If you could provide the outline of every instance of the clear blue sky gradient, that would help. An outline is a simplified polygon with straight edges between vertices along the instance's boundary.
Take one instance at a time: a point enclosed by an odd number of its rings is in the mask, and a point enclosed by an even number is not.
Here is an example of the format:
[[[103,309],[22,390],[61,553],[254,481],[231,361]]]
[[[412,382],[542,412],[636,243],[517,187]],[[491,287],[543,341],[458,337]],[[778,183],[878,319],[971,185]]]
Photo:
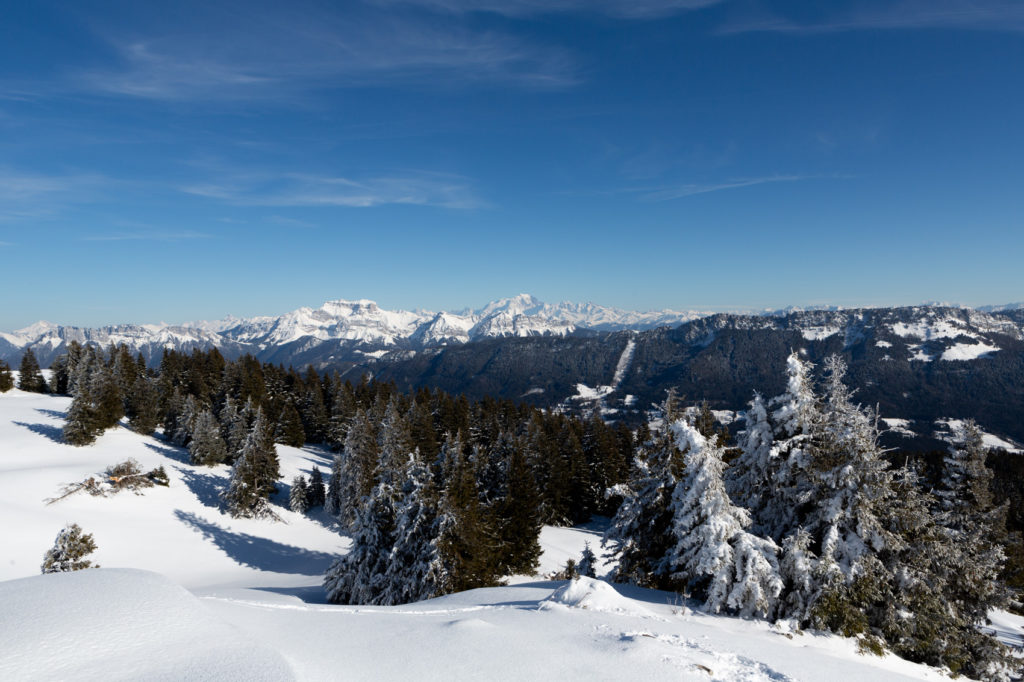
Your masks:
[[[898,0],[816,3],[716,0],[370,0],[362,2],[54,2],[8,3],[0,29],[0,330],[10,331],[41,319],[74,325],[168,321],[275,313],[336,298],[371,298],[388,308],[457,309],[525,291],[547,301],[579,300],[636,309],[741,309],[823,304],[1003,303],[1024,298],[1024,3],[1007,0]]]

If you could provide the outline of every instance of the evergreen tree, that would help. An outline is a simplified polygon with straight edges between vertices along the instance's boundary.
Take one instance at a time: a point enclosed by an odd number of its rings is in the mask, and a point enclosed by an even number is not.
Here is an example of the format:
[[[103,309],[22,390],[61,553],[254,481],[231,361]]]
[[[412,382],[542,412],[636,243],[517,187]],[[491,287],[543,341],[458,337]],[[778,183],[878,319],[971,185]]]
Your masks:
[[[66,421],[63,430],[63,436],[66,442],[76,446],[83,446],[93,443],[101,431],[98,427],[91,394],[87,387],[84,385],[77,390],[68,410]]]
[[[438,527],[438,496],[431,472],[417,452],[412,455],[405,469],[405,479],[400,500],[396,506],[396,520],[393,545],[385,576],[381,604],[397,604],[408,603],[443,595],[443,572],[437,543]]]
[[[303,515],[311,506],[309,497],[309,489],[306,480],[303,476],[299,475],[293,479],[289,496],[289,506],[292,511]]]
[[[22,357],[19,374],[18,388],[28,392],[45,393],[47,389],[46,383],[39,366],[38,362],[32,349],[27,347]]]
[[[221,434],[221,428],[211,409],[205,409],[200,412],[195,421],[193,436],[188,447],[192,464],[210,466],[222,463],[227,459],[227,450]]]
[[[46,551],[41,569],[42,574],[74,571],[94,567],[93,563],[84,557],[96,550],[96,545],[91,534],[84,534],[78,524],[73,523],[68,525],[59,532],[53,547]]]
[[[986,452],[980,430],[972,420],[964,424],[956,442],[945,459],[941,483],[935,491],[939,521],[951,542],[951,560],[948,565],[946,598],[973,624],[984,624],[989,610],[1005,606],[1007,596],[997,580],[1006,558],[1001,542],[1005,537],[1006,505],[998,507],[993,504],[991,490],[992,472],[985,464]]]
[[[326,492],[324,507],[326,513],[331,516],[338,517],[341,510],[341,500],[343,457],[343,453],[338,453],[334,458],[332,462],[332,468]]]
[[[338,515],[343,523],[348,523],[355,519],[355,511],[361,500],[373,490],[378,461],[377,440],[374,428],[366,411],[359,408],[347,433],[340,470],[339,505]]]
[[[394,542],[395,511],[394,506],[394,491],[388,483],[382,482],[375,487],[355,512],[355,517],[351,525],[352,544],[348,554],[337,560],[329,569],[325,577],[324,585],[329,601],[342,604],[381,604],[384,597],[386,588],[385,579]]]
[[[326,500],[326,492],[322,474],[318,467],[314,466],[311,473],[308,489],[308,506],[311,508],[325,505]]]
[[[301,417],[298,411],[295,407],[292,401],[288,401],[285,405],[278,420],[274,438],[276,442],[294,447],[300,448],[305,444],[306,436]]]
[[[268,423],[261,409],[257,409],[256,419],[251,430],[233,467],[229,486],[223,495],[225,505],[232,516],[261,518],[275,516],[267,499],[276,489],[276,482],[280,477],[279,467],[275,448],[271,437]]]
[[[756,392],[745,415],[745,428],[739,438],[740,454],[726,471],[726,487],[730,497],[734,502],[750,511],[754,521],[752,530],[765,533],[766,506],[772,502],[772,492],[779,464],[778,453],[773,447],[774,442],[764,399]]]
[[[592,578],[596,578],[595,568],[597,559],[590,546],[589,542],[585,542],[584,548],[582,552],[580,561],[576,564],[576,570],[580,576]]]
[[[158,425],[160,416],[159,409],[159,398],[154,381],[141,372],[135,380],[128,394],[126,411],[131,429],[143,435],[151,435]]]
[[[539,515],[539,498],[533,476],[526,462],[522,449],[516,441],[506,434],[504,438],[506,446],[507,465],[504,469],[503,494],[495,506],[498,513],[494,523],[498,534],[499,559],[496,572],[502,574],[513,573],[531,575],[537,570],[541,553],[539,537],[542,524]]]
[[[67,395],[69,382],[68,359],[67,354],[62,354],[53,360],[50,367],[51,373],[50,379],[48,385],[49,392],[56,395]],[[3,392],[3,368],[7,364],[0,360],[0,392]]]
[[[642,446],[634,464],[634,476],[628,485],[617,486],[613,491],[622,497],[622,501],[602,541],[620,559],[612,579],[621,582],[630,582],[643,586],[671,589],[675,586],[664,570],[664,558],[676,541],[671,531],[673,514],[670,505],[683,465],[682,457],[667,426],[680,417],[674,397],[670,395],[661,409],[661,424],[649,441]]]
[[[662,571],[674,579],[683,581],[690,592],[703,599],[708,609],[716,613],[724,608],[734,610],[744,617],[758,615],[764,617],[772,613],[783,586],[777,561],[778,548],[774,543],[746,532],[750,522],[748,512],[732,504],[726,492],[722,476],[724,468],[718,434],[710,441],[693,426],[679,419],[671,426],[678,448],[685,453],[686,477],[674,490],[671,509],[673,514],[672,534],[676,541],[675,547],[666,555]]]
[[[195,428],[195,423],[200,411],[200,407],[197,400],[194,395],[188,394],[181,403],[181,409],[174,421],[174,427],[171,433],[171,441],[176,445],[183,447],[187,447],[192,439]]]
[[[96,425],[101,431],[116,426],[124,414],[124,401],[117,380],[109,366],[101,363],[96,368],[91,377],[89,389],[94,405]]]
[[[6,361],[0,359],[0,394],[11,390],[14,386],[13,377],[9,366]]]

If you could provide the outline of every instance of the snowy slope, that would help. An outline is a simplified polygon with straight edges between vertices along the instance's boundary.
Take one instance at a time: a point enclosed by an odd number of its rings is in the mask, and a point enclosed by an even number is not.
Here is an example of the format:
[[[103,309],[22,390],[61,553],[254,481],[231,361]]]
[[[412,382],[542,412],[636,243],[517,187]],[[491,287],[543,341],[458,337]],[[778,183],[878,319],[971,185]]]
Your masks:
[[[857,655],[854,642],[837,637],[788,632],[765,623],[704,614],[680,606],[676,595],[600,582],[549,582],[540,577],[516,576],[507,587],[476,590],[400,607],[337,606],[324,603],[321,573],[348,544],[323,516],[307,518],[277,507],[285,523],[230,519],[216,508],[216,493],[225,484],[226,467],[204,468],[189,466],[184,451],[119,428],[105,434],[93,447],[73,448],[60,442],[60,427],[69,399],[14,391],[0,395],[0,525],[4,530],[4,555],[0,567],[0,625],[0,679],[277,679],[440,680],[605,679],[786,681],[791,680],[945,680],[940,672],[894,658]],[[95,474],[126,457],[135,457],[145,469],[163,465],[172,485],[108,497],[91,497],[81,493],[50,505],[43,503],[65,484]],[[38,576],[40,560],[59,529],[67,522],[78,522],[99,546],[92,558],[104,567],[66,576]],[[542,535],[541,573],[554,571],[579,554],[586,540],[600,553],[598,524],[587,529],[545,528]],[[328,462],[323,452],[278,446],[285,480]],[[1000,625],[1009,637],[1021,635],[1011,621]],[[125,569],[151,570],[165,577]]]

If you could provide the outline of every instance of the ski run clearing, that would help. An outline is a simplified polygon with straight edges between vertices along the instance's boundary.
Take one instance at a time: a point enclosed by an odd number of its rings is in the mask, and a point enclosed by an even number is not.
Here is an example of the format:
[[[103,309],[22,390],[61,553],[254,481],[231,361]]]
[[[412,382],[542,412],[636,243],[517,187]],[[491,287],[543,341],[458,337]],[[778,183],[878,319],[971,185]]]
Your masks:
[[[454,680],[634,680],[851,681],[948,679],[941,671],[887,656],[860,655],[851,640],[693,610],[671,594],[583,578],[571,583],[543,578],[580,554],[586,540],[599,552],[600,528],[545,528],[540,539],[544,549],[539,576],[513,576],[506,587],[481,589],[397,607],[338,606],[326,603],[320,580],[328,566],[349,544],[321,511],[306,517],[285,509],[286,485],[274,500],[283,522],[231,519],[218,509],[218,492],[225,487],[229,467],[191,467],[186,451],[118,427],[106,433],[92,446],[77,448],[61,443],[61,430],[70,399],[14,391],[0,394],[0,471],[5,493],[0,499],[4,554],[0,563],[0,630],[0,680],[115,679],[180,680]],[[101,475],[106,467],[131,457],[145,470],[164,466],[171,485],[101,497],[82,492],[48,505],[66,484]],[[103,568],[40,576],[38,567],[60,528],[72,521],[93,535],[98,548],[90,558]],[[284,480],[330,466],[329,452],[277,446]],[[1005,641],[1021,642],[1021,620],[1001,613],[993,623]]]

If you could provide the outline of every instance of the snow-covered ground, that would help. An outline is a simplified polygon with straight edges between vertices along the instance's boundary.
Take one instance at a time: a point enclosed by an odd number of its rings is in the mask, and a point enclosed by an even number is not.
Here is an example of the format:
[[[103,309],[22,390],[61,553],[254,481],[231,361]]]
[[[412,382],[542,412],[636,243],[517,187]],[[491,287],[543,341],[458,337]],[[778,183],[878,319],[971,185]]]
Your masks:
[[[78,449],[59,442],[68,399],[13,391],[0,395],[0,527],[4,531],[0,566],[0,680],[54,679],[381,680],[661,679],[684,680],[945,680],[942,672],[900,660],[859,655],[854,642],[839,637],[794,632],[767,623],[706,614],[684,607],[675,595],[599,581],[555,582],[543,578],[579,555],[586,541],[600,554],[600,519],[587,529],[544,528],[539,576],[514,576],[505,587],[476,590],[395,608],[327,605],[320,583],[323,570],[349,544],[324,516],[303,517],[280,507],[281,522],[230,519],[217,508],[217,493],[226,483],[227,467],[193,468],[182,450],[120,428],[105,433],[95,445]],[[97,474],[131,456],[146,470],[163,465],[171,485],[99,498],[80,493],[47,506],[62,486]],[[66,574],[38,576],[43,554],[67,522],[77,522],[99,545],[92,558],[104,568]],[[328,469],[326,452],[278,446],[285,481],[315,465]],[[1021,622],[1008,617],[996,624],[1006,639],[1021,638]]]

